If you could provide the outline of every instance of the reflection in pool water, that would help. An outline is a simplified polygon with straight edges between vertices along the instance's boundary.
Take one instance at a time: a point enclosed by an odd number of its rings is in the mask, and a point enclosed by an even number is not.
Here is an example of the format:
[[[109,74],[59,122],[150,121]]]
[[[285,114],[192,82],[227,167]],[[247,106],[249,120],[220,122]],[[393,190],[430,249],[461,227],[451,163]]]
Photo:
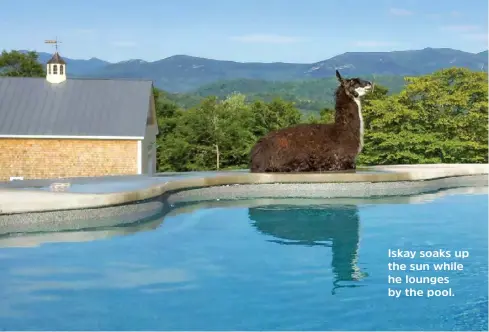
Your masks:
[[[331,248],[332,256],[331,266],[335,277],[332,295],[338,287],[356,287],[359,285],[353,284],[342,286],[340,281],[358,281],[367,275],[361,272],[357,264],[358,260],[359,232],[359,213],[356,205],[323,206],[314,205],[310,206],[271,205],[267,206],[249,209],[249,217],[258,231],[274,238],[269,241],[284,245],[322,246]]]
[[[473,195],[456,195],[439,198],[424,204],[396,203],[380,200],[368,202],[351,200],[331,205],[332,200],[253,200],[215,203],[213,207],[203,204],[180,205],[162,217],[144,223],[84,231],[20,235],[0,239],[0,328],[10,330],[345,330],[487,330],[487,193]],[[387,275],[403,275],[387,270],[387,251],[394,248],[417,250],[439,249],[470,250],[470,257],[464,260],[464,270],[452,272],[412,272],[417,276],[450,276],[450,286],[457,296],[448,298],[388,298]],[[420,285],[419,289],[428,289],[430,285]],[[15,248],[20,242],[27,248]]]

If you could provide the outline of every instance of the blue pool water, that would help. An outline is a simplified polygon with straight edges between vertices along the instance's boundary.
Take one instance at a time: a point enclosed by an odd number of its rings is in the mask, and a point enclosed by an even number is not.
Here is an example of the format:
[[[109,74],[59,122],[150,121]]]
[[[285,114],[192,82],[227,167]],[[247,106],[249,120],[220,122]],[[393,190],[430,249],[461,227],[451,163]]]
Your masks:
[[[421,204],[360,204],[326,205],[307,205],[307,199],[285,204],[278,200],[269,205],[258,205],[192,209],[192,206],[178,206],[165,217],[156,229],[86,242],[47,243],[37,247],[13,248],[0,247],[0,329],[9,330],[451,330],[487,330],[488,326],[488,214],[488,194],[447,196]],[[467,250],[471,256],[464,258],[396,260],[400,263],[462,262],[465,266],[462,271],[433,272],[388,271],[389,249],[417,250]],[[435,285],[409,285],[422,290],[451,288],[455,297],[388,297],[388,288],[403,289],[406,285],[387,284],[388,274],[403,278],[408,274],[415,277],[449,276],[449,284]],[[108,234],[116,229],[99,230]]]

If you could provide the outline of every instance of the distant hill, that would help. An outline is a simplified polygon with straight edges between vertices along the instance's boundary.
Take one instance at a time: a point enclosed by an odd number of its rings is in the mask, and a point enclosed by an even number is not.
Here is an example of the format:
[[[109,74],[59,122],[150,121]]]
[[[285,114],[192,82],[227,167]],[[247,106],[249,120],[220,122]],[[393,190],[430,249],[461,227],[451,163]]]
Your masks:
[[[207,59],[182,55],[177,55],[153,62],[147,62],[143,60],[131,60],[115,63],[111,63],[95,58],[87,60],[80,60],[65,58],[69,66],[67,73],[72,77],[125,78],[152,79],[158,88],[171,92],[189,92],[200,88],[207,89],[215,89],[208,85],[221,81],[248,80],[256,80],[256,85],[260,81],[290,81],[329,78],[334,76],[334,71],[337,67],[346,76],[399,76],[427,74],[439,69],[455,66],[469,68],[473,70],[487,71],[488,61],[488,52],[472,53],[446,48],[426,48],[421,50],[416,50],[385,52],[348,52],[323,61],[311,64],[277,63],[245,63]],[[47,53],[39,53],[40,62],[45,63],[52,55]]]
[[[338,84],[336,77],[331,78],[300,80],[286,82],[257,80],[243,79],[227,81],[222,81],[202,86],[190,93],[202,96],[214,95],[220,97],[224,97],[234,92],[239,92],[248,95],[252,95],[261,93],[273,95],[282,95],[289,94],[304,99],[320,100],[323,101],[331,99],[333,91],[337,88]],[[390,88],[391,92],[396,93],[403,89],[404,83],[404,76],[380,76],[364,75],[364,79],[374,80],[374,82]]]
[[[69,71],[68,76],[75,77],[83,77],[95,75],[98,72],[111,63],[97,58],[92,58],[87,60],[81,59],[73,59],[62,56],[65,61],[69,67]],[[52,54],[47,53],[43,52],[38,52],[38,59],[42,64],[46,64],[48,60],[52,57]],[[20,52],[26,52],[24,49]]]
[[[222,99],[235,92],[238,92],[246,95],[249,101],[258,100],[270,101],[276,97],[293,102],[306,114],[319,112],[323,107],[334,107],[334,91],[338,85],[336,77],[328,78],[290,81],[288,82],[242,79],[224,81],[208,84],[188,93],[164,93],[164,98],[174,102],[182,107],[187,108],[195,106],[203,99],[208,96],[216,96]],[[374,80],[375,83],[387,87],[390,93],[398,93],[404,86],[405,82],[403,76],[380,76],[364,75],[366,79]]]
[[[481,61],[487,61],[489,53],[487,49],[486,51],[483,51],[479,53],[476,54],[480,57]],[[487,69],[488,68],[484,69],[487,70]]]

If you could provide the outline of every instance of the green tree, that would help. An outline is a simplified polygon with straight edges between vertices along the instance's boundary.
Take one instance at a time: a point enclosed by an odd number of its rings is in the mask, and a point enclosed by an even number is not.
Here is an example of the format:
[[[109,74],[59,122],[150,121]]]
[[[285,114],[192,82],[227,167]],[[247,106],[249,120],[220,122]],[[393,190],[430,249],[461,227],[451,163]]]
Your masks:
[[[224,166],[228,168],[233,167],[247,167],[250,150],[256,141],[256,138],[252,131],[253,121],[253,116],[250,105],[246,101],[246,97],[241,94],[233,94],[221,103],[224,114],[222,123],[224,127],[223,131],[225,140],[221,144],[225,150],[222,151],[225,162]]]
[[[253,115],[252,126],[252,133],[258,138],[264,136],[270,132],[279,129],[291,126],[300,123],[302,114],[294,105],[292,102],[288,102],[278,98],[274,98],[269,104],[262,101],[256,101],[252,104],[251,109]]]
[[[182,110],[178,107],[176,103],[165,98],[163,94],[157,89],[155,87],[153,92],[155,99],[156,115],[158,123],[159,131],[159,136],[164,136],[174,132],[177,125],[178,120],[182,114]]]
[[[335,110],[331,108],[323,108],[320,112],[319,117],[320,115],[320,122],[323,123],[333,123],[334,121]]]
[[[385,99],[389,95],[389,91],[387,87],[377,84],[375,84],[373,91],[369,93],[364,97],[362,102],[363,108],[369,108],[371,105],[371,101],[374,100],[380,100]]]
[[[0,56],[0,76],[17,77],[44,77],[46,74],[44,68],[38,61],[38,55],[36,52],[32,52],[22,53],[18,51],[12,51],[8,52],[4,50]]]
[[[161,151],[165,156],[159,159],[160,165],[159,170],[191,171],[196,170],[216,170],[239,166],[246,166],[250,148],[255,143],[255,138],[250,130],[252,117],[249,104],[246,104],[244,95],[234,94],[222,101],[214,97],[205,98],[198,106],[178,114],[176,118],[171,116],[165,119],[175,121],[174,131],[163,133],[160,141]]]
[[[305,122],[308,123],[313,124],[317,124],[324,123],[322,124],[332,123],[334,122],[334,118],[335,110],[331,108],[325,107],[326,108],[322,108],[318,115],[316,115],[312,114],[307,117]]]
[[[172,171],[179,169],[182,160],[188,160],[188,143],[175,133],[178,127],[182,117],[183,111],[173,102],[167,99],[158,89],[154,89],[157,123],[158,123],[159,133],[156,139],[157,145],[157,171],[161,172]]]
[[[365,105],[364,113],[365,127],[365,146],[358,163],[373,164],[449,163],[487,163],[488,159],[487,149],[488,141],[487,131],[488,117],[488,84],[487,73],[470,71],[464,68],[449,68],[424,76],[406,78],[407,87],[397,95],[389,96],[377,96],[378,99],[370,99]]]

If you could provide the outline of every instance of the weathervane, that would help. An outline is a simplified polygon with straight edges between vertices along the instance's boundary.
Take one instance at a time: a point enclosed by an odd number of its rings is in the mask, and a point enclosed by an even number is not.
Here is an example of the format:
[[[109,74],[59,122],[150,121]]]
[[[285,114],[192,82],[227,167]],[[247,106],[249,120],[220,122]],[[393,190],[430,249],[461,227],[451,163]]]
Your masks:
[[[58,41],[57,36],[55,40],[45,40],[45,43],[48,44],[53,44],[55,45],[56,53],[58,50],[58,44],[62,43],[60,42],[62,41]]]

